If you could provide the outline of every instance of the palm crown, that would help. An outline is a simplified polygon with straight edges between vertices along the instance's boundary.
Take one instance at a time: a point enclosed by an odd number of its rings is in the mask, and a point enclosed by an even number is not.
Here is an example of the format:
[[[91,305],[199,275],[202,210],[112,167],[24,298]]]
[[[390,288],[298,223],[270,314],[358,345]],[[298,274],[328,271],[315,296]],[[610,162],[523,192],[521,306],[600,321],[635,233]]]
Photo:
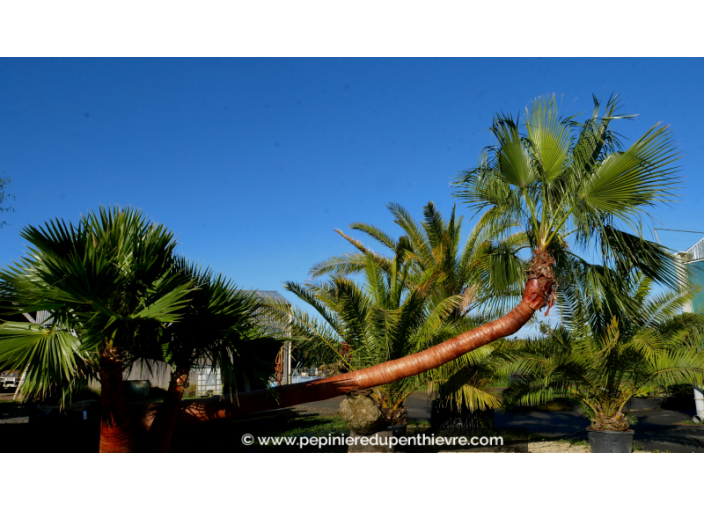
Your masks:
[[[417,222],[406,209],[397,204],[389,204],[388,208],[394,217],[395,223],[403,229],[404,235],[397,240],[374,226],[362,223],[352,223],[349,228],[365,233],[409,265],[404,284],[409,288],[417,288],[429,293],[438,301],[451,296],[463,296],[456,312],[460,315],[478,311],[500,313],[509,305],[513,306],[520,297],[524,280],[525,263],[516,254],[525,244],[525,235],[517,233],[500,240],[494,240],[496,232],[484,225],[478,225],[469,235],[462,248],[460,244],[463,217],[456,217],[454,206],[449,220],[445,220],[433,203],[429,202],[423,209],[424,217],[422,222]],[[311,275],[315,278],[329,274],[338,275],[353,275],[364,271],[370,258],[383,271],[389,275],[394,259],[377,253],[359,241],[336,230],[359,251],[329,258],[311,268]]]
[[[656,203],[671,201],[678,183],[675,164],[678,157],[668,128],[656,125],[625,150],[617,134],[611,128],[612,121],[634,117],[619,114],[618,97],[611,97],[602,112],[597,98],[592,115],[583,123],[559,116],[554,96],[535,100],[528,108],[522,124],[507,115],[497,115],[491,129],[497,143],[485,150],[477,167],[462,173],[454,184],[460,189],[454,195],[464,200],[475,212],[484,211],[479,223],[489,225],[501,233],[523,231],[539,265],[534,270],[552,278],[551,269],[556,260],[558,266],[570,261],[582,264],[587,271],[595,271],[575,251],[589,252],[593,248],[602,262],[601,275],[607,277],[610,270],[640,271],[648,277],[674,288],[678,285],[676,260],[660,245],[644,240],[641,235],[642,215]],[[597,286],[599,278],[594,277],[592,283]]]
[[[49,311],[49,327],[29,326],[25,323],[6,322],[0,329],[0,360],[15,369],[27,369],[22,391],[25,396],[43,396],[53,389],[67,396],[80,380],[95,372],[98,356],[108,353],[127,365],[152,349],[152,342],[163,335],[165,325],[179,318],[178,311],[185,303],[185,294],[194,286],[188,279],[172,271],[174,236],[162,226],[151,224],[135,209],[101,208],[98,213],[87,215],[76,225],[55,220],[42,227],[26,227],[21,234],[31,245],[28,256],[0,273],[0,289],[4,302],[16,304],[8,307],[23,313]]]

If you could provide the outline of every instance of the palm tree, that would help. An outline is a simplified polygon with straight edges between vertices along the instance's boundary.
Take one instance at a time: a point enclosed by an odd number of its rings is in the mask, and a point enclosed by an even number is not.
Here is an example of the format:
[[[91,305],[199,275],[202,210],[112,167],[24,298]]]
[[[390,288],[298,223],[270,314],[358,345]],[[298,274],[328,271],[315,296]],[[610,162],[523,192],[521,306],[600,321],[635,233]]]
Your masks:
[[[282,321],[291,316],[291,331],[294,338],[298,338],[313,351],[324,350],[337,357],[345,372],[351,372],[402,358],[453,337],[475,325],[468,319],[453,314],[463,297],[455,294],[440,300],[432,299],[432,294],[423,287],[407,287],[411,266],[401,249],[390,262],[389,272],[384,271],[371,254],[366,255],[363,285],[343,276],[335,276],[322,283],[297,284],[289,281],[284,287],[318,311],[323,320],[313,318],[301,310],[284,304],[271,303],[271,311]],[[392,425],[406,423],[405,400],[425,382],[419,376],[411,376],[375,388],[372,397]]]
[[[515,233],[504,238],[497,232],[479,224],[470,234],[463,248],[459,250],[463,217],[457,218],[454,206],[448,222],[444,218],[431,201],[423,208],[424,220],[419,224],[404,207],[390,203],[388,207],[396,222],[404,231],[404,235],[397,240],[372,225],[361,223],[352,223],[349,228],[365,233],[396,255],[402,249],[409,264],[409,274],[406,283],[409,288],[416,287],[432,288],[432,294],[439,300],[452,296],[463,295],[463,300],[455,312],[462,316],[481,308],[496,313],[512,308],[520,299],[524,278],[525,264],[517,254],[522,249],[528,247],[525,235]],[[358,240],[335,230],[359,251],[329,258],[311,268],[311,277],[316,278],[329,274],[340,275],[351,275],[364,271],[368,255],[386,272],[390,270],[392,259],[378,254]]]
[[[63,402],[99,372],[101,385],[101,432],[100,451],[132,451],[134,439],[122,383],[124,371],[135,363],[165,362],[173,368],[169,389],[162,405],[146,407],[154,426],[149,431],[151,447],[159,451],[168,451],[183,393],[192,366],[202,364],[219,368],[226,389],[234,395],[247,384],[255,387],[267,379],[280,342],[265,332],[258,322],[263,304],[255,293],[241,290],[223,276],[174,255],[172,235],[162,227],[148,223],[143,215],[132,209],[101,209],[99,214],[92,214],[75,226],[55,221],[42,228],[27,227],[22,235],[34,245],[28,257],[0,274],[0,284],[4,299],[16,305],[5,306],[10,313],[43,311],[47,318],[42,325],[8,320],[0,328],[0,366],[26,370],[22,391],[24,398],[41,398],[58,393]]]
[[[262,327],[259,318],[265,305],[255,292],[240,289],[223,275],[178,257],[172,269],[176,274],[182,274],[194,284],[195,288],[189,295],[189,300],[181,310],[181,316],[178,321],[169,325],[161,343],[154,343],[154,352],[148,354],[151,360],[163,360],[173,368],[169,387],[163,403],[155,410],[156,414],[149,432],[152,447],[158,452],[168,452],[178,415],[178,410],[192,369],[198,365],[219,368],[225,392],[235,396],[246,387],[263,387],[271,373],[272,363],[281,345],[281,341]]]
[[[0,328],[0,364],[27,372],[21,393],[26,398],[47,396],[51,391],[58,392],[64,401],[89,376],[99,373],[101,386],[101,423],[100,452],[122,452],[134,450],[134,438],[123,385],[123,373],[134,360],[153,350],[153,344],[163,337],[166,325],[176,321],[185,302],[185,296],[194,286],[188,279],[172,271],[175,241],[172,234],[162,226],[151,223],[137,209],[101,208],[98,213],[91,213],[74,225],[56,219],[39,228],[28,226],[20,233],[30,244],[29,254],[9,268],[0,272],[0,291],[3,301],[13,303],[11,311],[26,313],[49,311],[49,327],[7,321]]]
[[[448,222],[444,219],[433,203],[429,202],[424,208],[424,220],[419,224],[408,211],[398,204],[389,204],[388,208],[405,234],[398,241],[374,226],[362,223],[353,223],[350,228],[365,233],[398,256],[400,252],[409,265],[408,277],[404,283],[409,288],[416,288],[430,294],[431,298],[437,302],[452,296],[461,296],[461,303],[452,313],[457,317],[472,317],[467,329],[502,315],[519,301],[525,280],[525,263],[518,255],[519,251],[528,247],[526,236],[517,232],[503,238],[483,224],[472,229],[463,249],[459,249],[463,217],[457,218],[454,206]],[[481,410],[500,407],[500,398],[486,390],[495,382],[491,366],[493,346],[484,346],[423,375],[423,379],[431,389],[437,391],[441,400],[452,407]],[[337,230],[339,234],[351,243],[359,252],[330,258],[314,266],[310,273],[314,278],[328,274],[339,275],[353,275],[365,270],[369,257],[389,275],[393,259],[378,254],[361,242]]]
[[[618,114],[618,97],[609,98],[602,115],[598,100],[591,116],[581,123],[560,116],[553,97],[536,99],[527,110],[521,129],[518,121],[506,115],[496,115],[491,130],[497,142],[484,152],[477,167],[462,173],[456,181],[457,196],[466,202],[475,213],[483,212],[479,224],[504,235],[525,234],[531,252],[521,301],[503,317],[412,355],[334,377],[280,388],[276,400],[256,392],[240,397],[238,407],[216,402],[190,405],[184,409],[184,418],[198,421],[330,398],[358,389],[371,388],[416,375],[438,367],[484,345],[517,332],[529,321],[536,311],[548,306],[548,312],[557,299],[557,284],[572,285],[557,279],[571,274],[566,268],[579,263],[591,293],[601,294],[614,279],[613,270],[629,272],[638,270],[655,281],[673,288],[678,286],[678,264],[674,257],[662,246],[644,239],[641,233],[642,215],[658,203],[671,201],[678,183],[675,148],[668,128],[656,124],[628,148],[622,147],[619,137],[611,128],[612,121],[634,117]],[[601,264],[591,264],[577,254],[594,250]]]
[[[618,301],[631,300],[634,306],[627,310],[614,301],[612,294],[575,304],[568,321],[545,337],[537,340],[524,342],[520,348],[506,352],[502,373],[519,374],[506,391],[508,400],[525,405],[535,405],[559,398],[576,399],[590,420],[594,430],[626,431],[630,426],[622,411],[625,404],[646,386],[655,385],[666,388],[674,384],[701,381],[704,376],[704,355],[699,349],[704,317],[695,315],[679,316],[682,305],[691,297],[686,293],[669,292],[656,295],[651,293],[652,281],[646,278],[631,279],[629,288],[623,289]],[[627,281],[630,275],[623,275]]]
[[[527,235],[533,254],[529,276],[543,276],[555,284],[555,263],[558,268],[577,261],[585,268],[593,267],[576,254],[575,249],[584,252],[596,248],[607,280],[611,270],[638,271],[659,282],[677,289],[677,261],[665,248],[642,238],[642,215],[658,203],[671,201],[679,183],[675,163],[678,158],[668,128],[656,125],[624,151],[618,135],[610,129],[611,121],[635,117],[618,114],[618,97],[611,97],[606,105],[604,115],[600,117],[600,105],[597,99],[591,118],[579,125],[571,118],[559,118],[554,97],[536,100],[527,110],[521,134],[517,121],[506,115],[498,115],[491,130],[498,143],[484,152],[477,168],[462,173],[455,183],[460,190],[456,194],[476,212],[485,211],[479,222],[500,231],[509,232],[517,229]],[[550,305],[554,302],[555,293],[551,293]],[[639,234],[627,233],[626,228]]]

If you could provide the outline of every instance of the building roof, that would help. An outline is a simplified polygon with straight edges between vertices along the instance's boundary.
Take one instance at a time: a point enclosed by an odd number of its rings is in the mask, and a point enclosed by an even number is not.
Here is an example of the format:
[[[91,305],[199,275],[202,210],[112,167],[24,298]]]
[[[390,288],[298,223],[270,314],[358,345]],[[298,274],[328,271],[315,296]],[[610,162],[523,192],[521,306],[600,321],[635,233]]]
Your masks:
[[[23,313],[21,314],[25,319],[31,323],[41,325],[47,327],[53,325],[54,321],[50,315],[50,311],[38,311],[33,314],[31,313]]]
[[[264,298],[268,298],[278,300],[288,303],[290,302],[283,297],[278,291],[273,291],[257,290],[257,295]]]
[[[704,239],[702,239],[695,244],[684,252],[688,255],[688,262],[693,262],[698,261],[704,259]]]

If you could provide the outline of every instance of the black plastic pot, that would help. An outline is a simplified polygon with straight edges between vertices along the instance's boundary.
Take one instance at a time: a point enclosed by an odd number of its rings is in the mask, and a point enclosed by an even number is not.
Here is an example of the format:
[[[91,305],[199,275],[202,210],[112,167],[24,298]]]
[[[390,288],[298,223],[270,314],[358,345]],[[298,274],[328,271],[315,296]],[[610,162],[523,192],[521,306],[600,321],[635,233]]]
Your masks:
[[[587,428],[589,440],[592,453],[632,453],[633,449],[633,441],[634,431],[630,430],[621,432],[609,431],[595,431],[589,427]]]
[[[431,427],[435,433],[439,433],[443,432],[449,435],[475,435],[481,432],[492,428],[494,421],[494,411],[490,409],[482,411],[471,411],[466,408],[458,409],[441,400],[436,399],[432,401],[431,414]]]
[[[407,433],[407,424],[403,424],[401,425],[389,425],[387,429],[387,430],[392,432],[393,436],[397,438],[401,437],[405,437]]]

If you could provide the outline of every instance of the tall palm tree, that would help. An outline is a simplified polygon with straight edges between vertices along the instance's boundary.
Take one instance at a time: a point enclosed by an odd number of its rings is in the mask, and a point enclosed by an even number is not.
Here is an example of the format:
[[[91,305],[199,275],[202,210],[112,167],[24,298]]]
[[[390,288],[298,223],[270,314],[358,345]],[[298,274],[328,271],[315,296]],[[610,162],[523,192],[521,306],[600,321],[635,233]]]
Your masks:
[[[102,208],[82,218],[76,225],[54,220],[41,227],[25,227],[20,234],[30,243],[29,254],[7,269],[0,272],[0,291],[3,301],[11,303],[13,312],[29,313],[47,311],[50,319],[48,327],[6,321],[0,328],[0,363],[26,372],[22,392],[25,398],[46,396],[50,391],[58,391],[64,399],[89,376],[99,372],[101,387],[101,419],[100,452],[124,452],[134,450],[134,438],[123,385],[123,373],[135,359],[143,357],[164,334],[166,324],[175,322],[193,284],[182,275],[172,271],[175,241],[172,233],[163,227],[147,221],[143,214],[132,208]]]
[[[571,319],[542,339],[524,342],[522,347],[503,352],[505,361],[500,370],[505,373],[519,374],[505,392],[510,401],[526,405],[535,405],[559,398],[570,398],[578,401],[596,430],[626,431],[630,425],[622,411],[625,404],[647,385],[657,385],[666,388],[675,384],[700,382],[704,376],[704,355],[699,348],[704,317],[695,315],[680,317],[681,306],[692,297],[687,293],[668,292],[653,295],[651,279],[622,275],[629,288],[622,289],[618,301],[631,300],[635,306],[624,309],[611,293],[575,305],[570,312]]]
[[[626,149],[622,146],[618,136],[611,128],[611,122],[632,117],[618,114],[618,97],[609,98],[602,115],[598,100],[591,116],[582,122],[560,116],[554,97],[538,98],[528,107],[522,123],[506,115],[496,115],[491,130],[497,142],[484,152],[477,167],[462,173],[456,181],[457,195],[476,212],[484,212],[478,222],[499,232],[525,234],[531,250],[522,300],[504,316],[419,353],[334,377],[280,388],[276,401],[256,392],[239,399],[240,407],[217,403],[203,403],[183,408],[184,416],[195,421],[330,398],[357,389],[371,388],[437,368],[475,349],[516,332],[527,323],[536,311],[554,305],[563,268],[573,263],[582,265],[591,292],[600,293],[614,279],[613,272],[616,268],[627,272],[639,270],[652,279],[673,288],[678,287],[677,262],[669,252],[658,244],[645,240],[641,234],[642,215],[658,203],[672,201],[678,182],[676,162],[678,156],[668,128],[656,124]],[[602,264],[592,265],[574,250],[593,251]]]
[[[642,215],[658,203],[671,201],[679,182],[675,163],[678,157],[668,128],[657,124],[625,150],[610,124],[615,120],[632,118],[632,115],[618,115],[618,97],[610,98],[601,117],[599,100],[594,99],[595,107],[591,117],[581,124],[559,116],[554,97],[538,99],[527,109],[521,133],[517,120],[507,115],[497,115],[491,130],[498,142],[483,153],[478,167],[462,173],[455,183],[459,190],[456,194],[475,212],[484,211],[479,222],[504,232],[519,231],[527,235],[533,254],[529,276],[544,275],[555,285],[555,269],[576,261],[586,268],[593,267],[575,253],[595,250],[607,279],[612,270],[638,271],[673,288],[677,287],[676,260],[665,248],[642,238]]]

